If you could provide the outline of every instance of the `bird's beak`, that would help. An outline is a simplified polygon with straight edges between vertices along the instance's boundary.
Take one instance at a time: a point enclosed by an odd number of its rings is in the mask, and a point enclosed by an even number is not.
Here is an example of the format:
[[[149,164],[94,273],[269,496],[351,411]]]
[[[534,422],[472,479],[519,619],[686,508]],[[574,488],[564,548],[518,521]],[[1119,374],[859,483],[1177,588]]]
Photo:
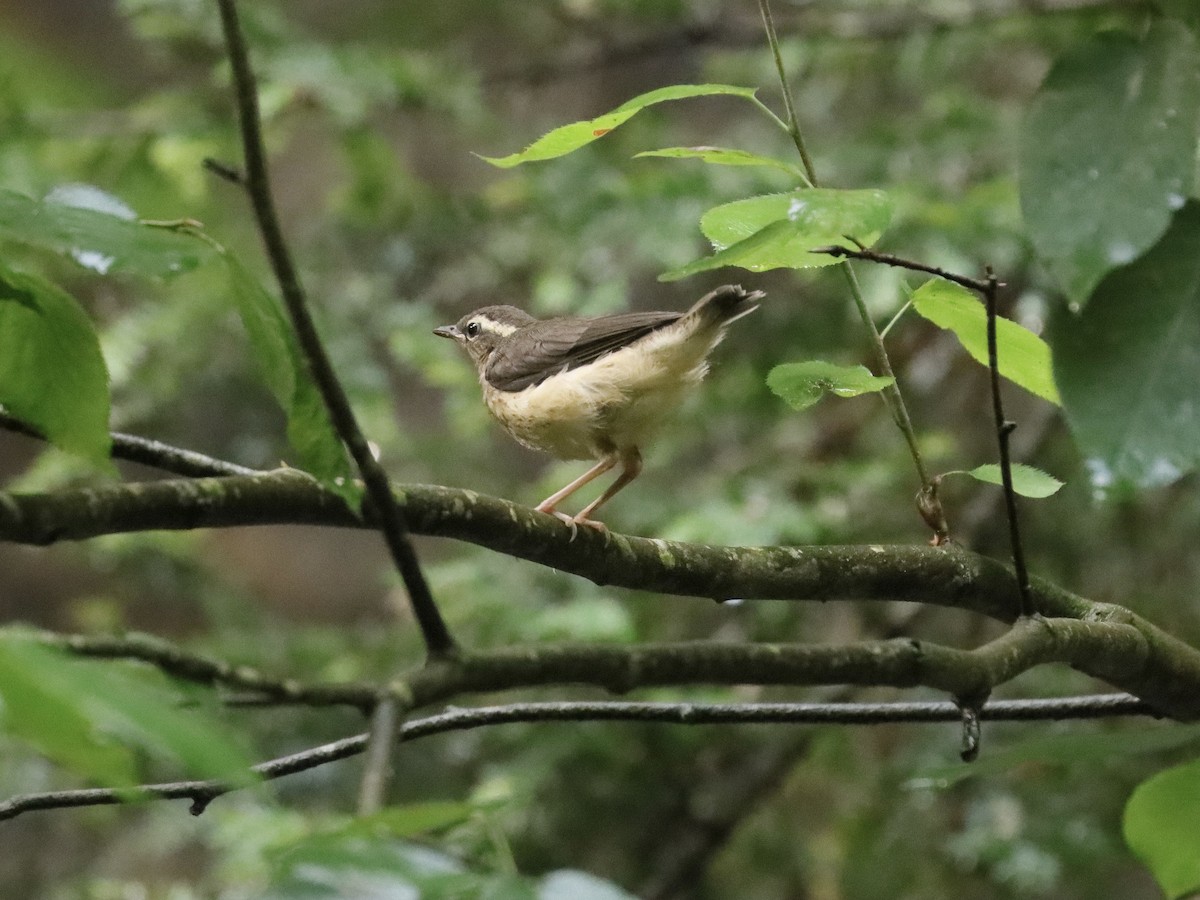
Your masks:
[[[435,335],[446,338],[457,339],[461,337],[461,333],[456,325],[448,325],[435,328],[433,332]]]

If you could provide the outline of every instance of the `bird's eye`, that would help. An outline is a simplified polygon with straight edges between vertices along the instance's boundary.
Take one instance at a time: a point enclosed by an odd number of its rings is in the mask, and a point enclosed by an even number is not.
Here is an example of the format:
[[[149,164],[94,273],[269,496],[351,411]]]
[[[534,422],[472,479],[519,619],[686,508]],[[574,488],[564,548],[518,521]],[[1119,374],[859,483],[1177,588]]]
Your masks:
[[[472,321],[467,324],[465,331],[466,336],[469,338],[474,338],[480,333],[481,327],[479,321]]]

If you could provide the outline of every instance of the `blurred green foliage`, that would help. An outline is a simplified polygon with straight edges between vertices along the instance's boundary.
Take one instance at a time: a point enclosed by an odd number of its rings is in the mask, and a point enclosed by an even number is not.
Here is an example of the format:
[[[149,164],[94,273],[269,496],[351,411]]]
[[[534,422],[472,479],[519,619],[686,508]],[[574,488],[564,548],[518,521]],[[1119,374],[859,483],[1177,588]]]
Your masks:
[[[648,453],[646,473],[610,509],[614,529],[667,538],[737,544],[924,540],[911,462],[877,395],[827,401],[796,414],[765,386],[776,365],[820,357],[842,367],[873,363],[859,321],[836,271],[707,274],[666,285],[656,277],[709,253],[698,222],[720,205],[796,189],[788,168],[706,164],[705,159],[632,158],[660,147],[729,147],[795,164],[794,147],[752,104],[724,96],[657,105],[568,157],[498,172],[471,154],[503,155],[557,126],[601,114],[646,91],[680,83],[746,84],[778,112],[773,67],[753,5],[605,2],[399,4],[362,0],[346,4],[255,2],[241,6],[258,73],[277,200],[321,329],[366,429],[396,480],[449,483],[532,503],[579,471],[521,450],[488,421],[473,373],[430,330],[486,303],[513,302],[539,314],[685,307],[714,285],[738,278],[769,297],[717,350],[710,379]],[[1135,784],[1194,749],[1168,740],[1135,754],[1109,753],[1145,725],[987,725],[982,755],[1007,764],[966,779],[923,777],[957,755],[952,729],[681,728],[603,724],[515,726],[436,737],[400,749],[390,817],[373,832],[342,832],[358,769],[342,763],[219,801],[195,820],[178,804],[34,814],[6,824],[0,879],[7,895],[40,898],[336,896],[338,874],[354,870],[364,893],[382,869],[449,896],[620,896],[557,870],[583,870],[645,898],[1158,897],[1153,881],[1121,841],[1121,807]],[[1024,118],[1054,60],[1103,40],[1185,54],[1195,22],[1186,2],[1163,5],[1180,20],[1160,21],[1152,4],[1013,5],[993,15],[964,0],[925,5],[859,0],[776,9],[799,114],[823,187],[886,191],[895,209],[880,248],[972,275],[991,263],[1004,282],[1003,312],[1036,332],[1082,333],[1021,214],[1043,188],[1019,170]],[[242,193],[200,168],[206,156],[237,165],[239,151],[214,6],[201,0],[121,0],[114,14],[81,20],[75,34],[67,4],[5,10],[0,47],[0,189],[39,201],[66,184],[96,185],[145,220],[194,219],[239,261],[248,284],[269,284]],[[0,547],[0,597],[6,617],[77,630],[150,629],[215,655],[308,679],[383,678],[421,651],[392,574],[369,537],[286,529],[223,534],[132,535],[39,553]],[[77,298],[98,325],[112,396],[111,425],[255,466],[299,463],[236,310],[225,266],[212,262],[182,272],[105,275],[30,241],[4,244],[5,266],[39,273]],[[1107,433],[1077,448],[1053,405],[1010,389],[1017,455],[1067,481],[1053,498],[1021,506],[1031,568],[1084,594],[1130,606],[1193,644],[1200,636],[1196,436],[1182,431],[1170,478],[1104,465]],[[995,626],[941,610],[768,602],[733,605],[606,590],[468,545],[421,542],[431,584],[456,634],[475,647],[553,640],[849,640],[900,632],[968,646],[995,634]],[[985,374],[948,334],[907,313],[887,338],[928,461],[935,471],[966,470],[995,457]],[[1184,272],[1153,313],[1136,317],[1133,365],[1169,361],[1150,398],[1155,429],[1195,396],[1195,287]],[[219,713],[263,759],[361,730],[349,711],[248,710]],[[943,491],[953,531],[964,544],[1002,558],[1008,551],[997,489],[961,478]],[[9,489],[39,489],[112,475],[1,433],[0,462]],[[1069,410],[1074,389],[1089,423],[1123,420],[1089,385],[1111,371],[1086,339],[1055,367]],[[0,795],[50,789],[78,782],[6,735]],[[883,324],[918,281],[892,269],[859,267],[868,309]],[[1006,692],[1038,697],[1093,688],[1072,671],[1041,671]],[[750,699],[794,696],[785,689],[649,692],[653,696]],[[1106,315],[1128,267],[1102,281],[1082,323]],[[1043,752],[1048,731],[1087,741],[1080,754]],[[1191,247],[1190,205],[1163,238]],[[138,763],[139,778],[161,773],[161,762]]]

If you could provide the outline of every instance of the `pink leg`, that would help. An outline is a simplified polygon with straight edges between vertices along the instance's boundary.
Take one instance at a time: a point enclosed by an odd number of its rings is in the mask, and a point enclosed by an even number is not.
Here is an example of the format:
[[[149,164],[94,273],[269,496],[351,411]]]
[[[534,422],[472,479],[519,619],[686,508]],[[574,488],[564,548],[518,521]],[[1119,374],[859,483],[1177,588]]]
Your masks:
[[[624,451],[621,456],[622,472],[609,488],[599,497],[586,507],[570,521],[574,524],[582,524],[604,530],[605,526],[600,522],[590,518],[591,514],[608,501],[639,475],[642,469],[642,458],[637,447],[632,447]]]
[[[590,469],[560,490],[550,496],[537,505],[536,510],[540,512],[554,514],[557,505],[578,490],[615,466],[618,460],[616,455],[610,455],[603,459]]]

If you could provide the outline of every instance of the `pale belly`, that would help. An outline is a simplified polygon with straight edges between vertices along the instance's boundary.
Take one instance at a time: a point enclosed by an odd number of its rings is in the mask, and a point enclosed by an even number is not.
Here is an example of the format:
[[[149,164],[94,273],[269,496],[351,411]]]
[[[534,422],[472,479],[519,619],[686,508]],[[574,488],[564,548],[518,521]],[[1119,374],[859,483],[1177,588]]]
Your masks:
[[[484,398],[493,415],[519,443],[563,459],[596,459],[623,449],[642,445],[678,408],[686,391],[702,380],[708,368],[704,358],[713,345],[702,341],[699,346],[679,346],[668,340],[653,344],[626,348],[585,366],[555,375],[540,384],[515,392],[502,392],[484,384]]]

